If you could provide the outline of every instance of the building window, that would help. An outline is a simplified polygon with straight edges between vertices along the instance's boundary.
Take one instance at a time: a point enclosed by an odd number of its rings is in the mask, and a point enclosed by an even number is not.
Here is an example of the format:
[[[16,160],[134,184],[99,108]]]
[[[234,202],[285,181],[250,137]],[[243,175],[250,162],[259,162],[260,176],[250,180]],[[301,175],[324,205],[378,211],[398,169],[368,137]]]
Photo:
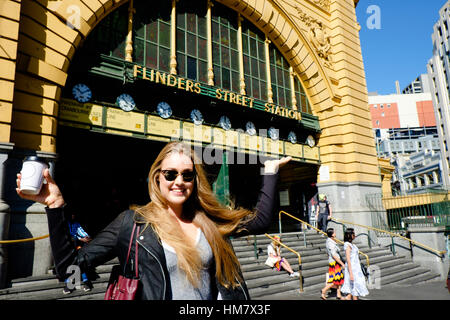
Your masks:
[[[211,21],[207,19],[208,0],[191,1],[180,0],[175,2],[176,17],[172,17],[172,1],[151,2],[147,1],[134,1],[132,40],[132,62],[147,68],[167,73],[174,72],[170,64],[176,61],[176,74],[183,78],[194,80],[202,84],[208,84],[209,67],[211,63],[214,77],[214,85],[237,93],[241,92],[241,77],[244,77],[246,95],[264,103],[268,101],[268,69],[270,74],[274,103],[286,108],[293,108],[293,95],[296,99],[299,112],[312,114],[312,109],[298,75],[293,75],[294,79],[292,83],[292,68],[278,49],[271,43],[267,57],[266,35],[244,18],[241,24],[243,37],[239,40],[240,32],[237,12],[217,2],[211,8]],[[125,60],[125,50],[128,32],[129,6],[123,5],[103,19],[86,40],[85,44],[91,57],[106,56]],[[208,44],[207,25],[211,23],[211,44]],[[212,61],[208,61],[208,52],[212,48]],[[243,62],[243,75],[240,69],[240,57]],[[242,40],[242,53],[239,49],[240,40]],[[170,25],[176,20],[176,26]]]
[[[168,72],[170,71],[170,22],[171,6],[170,2],[158,2],[152,5],[152,10],[148,10],[148,5],[142,2],[136,2],[135,6],[136,12],[133,25],[134,29],[134,37],[133,41],[134,49],[134,61],[139,64],[150,68]],[[127,9],[129,6],[122,6]]]
[[[184,1],[177,4],[176,30],[177,70],[178,75],[207,84],[207,50],[206,3],[204,0],[202,5],[192,5],[191,2]]]
[[[244,75],[247,95],[257,99],[267,100],[267,84],[265,60],[265,50],[264,48],[265,36],[251,24],[243,20],[242,25],[243,60],[244,62]]]
[[[425,181],[423,176],[418,176],[416,177],[417,181],[417,185],[418,187],[425,186]]]
[[[273,94],[273,99],[274,103],[283,106],[287,107],[291,107],[291,95],[289,73],[289,66],[287,61],[275,47],[273,44],[270,44],[269,51],[270,66],[271,78]]]
[[[294,82],[296,99],[297,101],[298,111],[300,111],[305,113],[312,114],[311,106],[310,105],[303,87],[297,77],[295,77]]]
[[[120,7],[103,19],[100,25],[94,29],[86,40],[84,47],[86,51],[118,58],[121,59],[125,59],[125,49],[127,33],[128,18],[128,6],[125,5]]]

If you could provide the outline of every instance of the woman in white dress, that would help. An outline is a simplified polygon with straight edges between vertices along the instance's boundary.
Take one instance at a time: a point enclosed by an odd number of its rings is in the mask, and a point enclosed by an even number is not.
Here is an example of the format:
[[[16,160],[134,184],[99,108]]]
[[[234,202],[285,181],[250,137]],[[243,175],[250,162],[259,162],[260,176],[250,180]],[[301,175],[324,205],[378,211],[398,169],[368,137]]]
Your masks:
[[[341,289],[341,292],[347,295],[345,299],[348,300],[358,300],[359,297],[365,296],[369,294],[366,286],[366,282],[363,272],[362,274],[361,266],[359,258],[359,250],[357,246],[352,243],[355,238],[355,233],[353,228],[348,228],[344,235],[344,250],[346,255],[346,259],[344,279],[344,283]]]

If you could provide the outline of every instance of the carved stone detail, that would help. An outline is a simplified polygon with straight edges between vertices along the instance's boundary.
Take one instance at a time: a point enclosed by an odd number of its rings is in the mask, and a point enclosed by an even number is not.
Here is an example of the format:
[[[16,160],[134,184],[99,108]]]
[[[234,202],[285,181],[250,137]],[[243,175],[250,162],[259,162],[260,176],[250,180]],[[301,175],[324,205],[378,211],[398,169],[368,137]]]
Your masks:
[[[330,8],[330,0],[308,0],[311,2],[320,7],[326,11],[329,12]]]
[[[296,9],[299,15],[299,19],[308,27],[308,36],[310,41],[313,45],[315,49],[318,56],[323,59],[324,65],[329,68],[333,69],[332,53],[331,38],[328,34],[324,25],[321,21],[310,16],[305,13],[296,5]]]

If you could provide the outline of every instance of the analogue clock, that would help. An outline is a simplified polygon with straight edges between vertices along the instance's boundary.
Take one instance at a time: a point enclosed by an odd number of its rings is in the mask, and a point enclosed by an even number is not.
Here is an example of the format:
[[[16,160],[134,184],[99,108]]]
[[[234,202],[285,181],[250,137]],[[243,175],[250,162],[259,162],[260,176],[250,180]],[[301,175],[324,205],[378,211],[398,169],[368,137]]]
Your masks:
[[[167,102],[160,102],[157,106],[157,112],[161,118],[165,119],[169,118],[172,114],[172,110],[170,106]]]
[[[193,109],[191,112],[190,116],[192,121],[193,121],[195,125],[201,125],[203,122],[203,117],[201,113],[198,109]]]
[[[136,105],[132,97],[128,94],[126,94],[124,93],[117,97],[116,103],[122,110],[126,111],[130,111],[134,109]]]
[[[249,122],[246,123],[246,133],[252,136],[256,134],[256,128],[254,124],[254,123],[249,121]]]
[[[288,136],[288,140],[293,144],[295,144],[297,142],[297,138],[296,134],[292,131],[291,131]]]
[[[273,140],[278,140],[279,136],[279,134],[278,130],[273,127],[270,127],[268,130],[269,137]]]
[[[222,116],[220,119],[219,123],[221,127],[225,130],[227,130],[231,129],[231,123],[229,118],[225,116]]]
[[[92,97],[92,93],[90,89],[87,85],[80,83],[78,84],[76,84],[72,89],[72,93],[74,97],[78,102],[83,103],[88,102]]]
[[[309,135],[306,140],[307,144],[311,147],[314,147],[315,145],[315,140],[313,136]]]

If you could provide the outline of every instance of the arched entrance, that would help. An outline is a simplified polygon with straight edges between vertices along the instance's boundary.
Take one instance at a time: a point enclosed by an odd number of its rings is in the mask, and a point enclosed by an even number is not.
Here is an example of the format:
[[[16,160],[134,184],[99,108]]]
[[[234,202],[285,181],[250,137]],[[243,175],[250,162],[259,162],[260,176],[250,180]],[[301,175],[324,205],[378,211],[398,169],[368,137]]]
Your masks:
[[[124,4],[99,23],[74,56],[61,97],[58,134],[57,153],[62,160],[56,167],[56,173],[75,201],[80,203],[80,214],[84,211],[85,221],[94,225],[94,230],[104,227],[122,208],[109,208],[111,193],[115,193],[125,202],[120,205],[143,204],[149,200],[142,191],[147,189],[142,182],[153,160],[165,142],[175,139],[186,140],[196,148],[207,167],[211,183],[234,204],[252,208],[256,203],[260,182],[259,171],[265,157],[291,155],[295,161],[282,173],[279,206],[307,220],[304,212],[306,197],[313,195],[310,186],[316,182],[320,151],[314,144],[306,145],[307,136],[317,138],[319,130],[317,117],[313,115],[311,104],[300,79],[281,52],[251,23],[232,10],[218,3],[211,8],[207,1],[179,2],[171,4],[167,2],[152,6],[151,15],[147,2],[135,2],[131,28],[129,6]],[[96,176],[97,185],[89,187],[88,195],[94,195],[93,199],[80,201],[77,197],[87,186],[80,181],[89,174]],[[129,105],[121,106],[119,100],[126,94]],[[219,178],[222,173],[226,175],[224,185]],[[199,126],[193,112],[202,120]],[[89,210],[82,210],[86,203],[90,203]],[[104,218],[96,212],[106,212]]]
[[[368,110],[363,68],[353,2],[306,0],[300,4],[295,1],[211,1],[200,7],[207,22],[206,35],[193,32],[186,20],[183,27],[178,13],[185,11],[187,20],[189,10],[183,9],[184,1],[170,2],[163,20],[156,25],[168,36],[155,42],[147,30],[136,28],[146,20],[136,21],[137,12],[132,11],[147,1],[116,1],[110,0],[88,1],[66,0],[61,1],[23,1],[17,19],[21,33],[8,33],[7,38],[14,38],[17,54],[13,84],[0,91],[3,101],[9,101],[2,110],[3,122],[2,140],[11,150],[5,168],[5,199],[12,211],[10,234],[13,238],[22,238],[22,228],[33,235],[41,235],[45,230],[46,218],[42,207],[18,201],[13,186],[23,154],[37,153],[61,165],[66,158],[57,154],[59,146],[78,133],[91,147],[96,135],[106,136],[112,147],[132,145],[141,138],[150,144],[171,139],[171,134],[178,129],[180,134],[191,133],[195,126],[190,119],[190,109],[172,105],[176,118],[163,120],[154,112],[156,106],[144,103],[135,95],[137,106],[149,108],[126,112],[131,121],[125,121],[113,100],[97,98],[116,95],[118,88],[149,90],[153,95],[173,98],[177,94],[187,101],[200,101],[211,110],[202,112],[209,125],[201,134],[200,143],[217,143],[223,135],[215,134],[219,116],[228,115],[234,129],[244,129],[250,117],[258,129],[278,128],[282,149],[277,153],[297,155],[295,163],[282,178],[288,183],[280,185],[280,191],[292,190],[282,194],[284,204],[289,198],[290,210],[297,212],[302,206],[298,200],[303,194],[290,199],[307,185],[315,184],[328,192],[335,204],[334,213],[361,215],[369,210],[361,206],[360,195],[378,188],[380,184]],[[99,28],[109,20],[112,27],[120,29],[120,24],[114,24],[111,17],[122,9],[127,18],[118,34],[122,40],[109,39],[105,42],[122,53],[121,58],[110,54],[88,78],[83,78],[83,69],[76,70],[76,61]],[[235,152],[249,157],[272,148],[271,139],[248,138],[241,141],[239,132],[220,144],[223,151],[229,142],[235,151],[244,146],[244,152]],[[72,86],[86,79],[93,81],[96,98],[88,103],[70,103]],[[234,46],[221,41],[221,29],[226,30],[232,41],[235,30],[242,42]],[[223,22],[213,17],[220,7],[232,12],[233,21]],[[193,39],[201,48],[206,39],[207,49],[191,52],[192,46],[186,46]],[[76,141],[73,149],[62,146],[62,155],[72,156],[69,150],[83,149]],[[310,134],[315,137],[320,150],[305,143]],[[241,175],[251,171],[233,169],[234,164],[229,165],[229,174]],[[29,256],[48,256],[48,249],[32,251]],[[297,134],[297,143],[291,143],[288,138],[291,130]],[[155,48],[158,53],[156,61],[146,60]],[[219,38],[214,41],[214,22],[218,25]],[[184,49],[176,36],[184,33]],[[138,52],[143,56],[139,63],[136,59]],[[28,213],[33,213],[33,219],[27,219]],[[230,182],[230,190],[237,186]],[[219,167],[212,172],[217,175]]]

